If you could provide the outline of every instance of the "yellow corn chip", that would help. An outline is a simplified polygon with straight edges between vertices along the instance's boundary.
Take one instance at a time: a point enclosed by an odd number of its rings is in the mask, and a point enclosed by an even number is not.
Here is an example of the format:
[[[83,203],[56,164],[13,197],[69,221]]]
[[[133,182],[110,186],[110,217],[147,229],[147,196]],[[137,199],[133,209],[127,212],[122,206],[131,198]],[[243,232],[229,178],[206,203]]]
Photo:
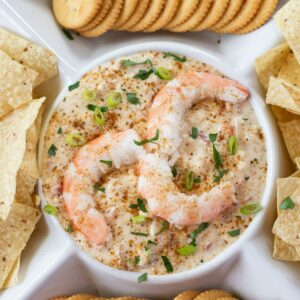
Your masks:
[[[283,81],[289,82],[295,86],[296,87],[300,88],[300,65],[296,59],[293,53],[290,53],[287,57],[287,58],[280,71],[278,75],[278,79],[285,80]]]
[[[274,241],[273,258],[280,260],[289,261],[300,261],[300,255],[298,252],[297,254],[296,248],[286,243],[277,236],[276,235]]]
[[[15,263],[14,263],[12,268],[9,273],[3,285],[0,289],[0,290],[6,288],[12,287],[16,285],[17,285],[18,281],[18,276],[20,265],[20,257],[16,259]]]

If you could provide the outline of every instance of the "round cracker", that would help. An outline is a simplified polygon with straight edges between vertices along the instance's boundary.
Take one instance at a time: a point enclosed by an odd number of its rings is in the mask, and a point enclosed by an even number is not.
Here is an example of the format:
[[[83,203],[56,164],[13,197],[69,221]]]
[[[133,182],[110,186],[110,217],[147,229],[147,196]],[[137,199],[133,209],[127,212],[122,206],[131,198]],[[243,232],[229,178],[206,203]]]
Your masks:
[[[256,13],[262,0],[253,0],[249,1],[245,1],[241,9],[234,19],[233,19],[226,25],[216,30],[215,31],[219,33],[233,33],[233,32],[238,30],[245,26],[248,22],[249,23]]]
[[[116,28],[120,26],[128,20],[134,12],[135,9],[137,5],[139,0],[125,0],[123,8],[119,17],[117,21],[114,25],[114,28]]]
[[[96,297],[94,296],[96,295],[84,294],[77,294],[70,297],[66,299],[68,300],[90,300]]]
[[[276,8],[278,1],[279,0],[263,0],[260,6],[258,11],[252,20],[245,26],[239,30],[233,33],[239,34],[243,34],[248,33],[257,29],[263,25],[269,20]]]
[[[212,26],[213,26],[220,20],[227,8],[229,3],[229,0],[215,0],[208,13],[206,17],[203,19],[201,23],[196,26],[193,30],[194,31],[199,31],[204,30]]]
[[[97,13],[101,5],[103,0],[53,0],[52,3],[53,11],[56,19],[59,24],[64,27],[70,29],[76,29],[86,25],[92,20]]]
[[[229,3],[229,4],[225,12],[221,18],[216,24],[211,27],[212,30],[217,29],[222,27],[228,24],[237,14],[240,10],[244,1],[245,0],[230,0]]]
[[[200,293],[199,291],[189,290],[187,291],[185,291],[181,293],[174,298],[174,300],[192,300],[197,297]]]
[[[81,36],[88,37],[94,37],[99,36],[104,33],[111,28],[116,21],[118,17],[120,14],[123,4],[124,0],[113,0],[113,2],[112,6],[110,10],[103,20],[102,22],[92,29],[87,31],[81,32],[80,33]]]
[[[230,296],[232,297],[223,297],[216,299],[219,300],[238,300],[240,299]]]
[[[68,296],[58,296],[60,297],[56,297],[49,299],[52,300],[65,300],[69,298]]]
[[[182,24],[188,20],[194,13],[198,6],[200,1],[198,0],[192,0],[186,1],[182,0],[180,4],[176,13],[170,23],[166,25],[166,29],[171,29]]]
[[[112,0],[103,0],[103,3],[100,9],[96,15],[87,25],[80,28],[75,31],[81,32],[90,30],[94,28],[103,21],[103,20],[109,11],[112,5]]]
[[[161,29],[169,23],[175,14],[179,5],[180,1],[181,0],[167,0],[167,1],[163,10],[158,18],[153,24],[143,30],[146,32],[153,32]]]
[[[116,27],[115,28],[115,29],[120,30],[126,30],[137,24],[144,15],[150,2],[150,0],[139,0],[138,4],[135,10],[135,11],[127,21],[120,26]]]
[[[229,293],[225,291],[221,290],[209,290],[202,292],[193,300],[216,300],[222,297],[229,297],[233,296]]]
[[[170,30],[174,32],[184,32],[189,31],[196,27],[202,20],[204,20],[213,2],[213,0],[201,0],[200,4],[199,5],[192,15],[187,21],[180,25],[172,28]],[[222,0],[225,1],[227,0]]]
[[[164,7],[166,0],[152,0],[149,5],[146,12],[141,20],[132,27],[128,29],[129,31],[134,32],[141,31],[153,24],[158,18]]]

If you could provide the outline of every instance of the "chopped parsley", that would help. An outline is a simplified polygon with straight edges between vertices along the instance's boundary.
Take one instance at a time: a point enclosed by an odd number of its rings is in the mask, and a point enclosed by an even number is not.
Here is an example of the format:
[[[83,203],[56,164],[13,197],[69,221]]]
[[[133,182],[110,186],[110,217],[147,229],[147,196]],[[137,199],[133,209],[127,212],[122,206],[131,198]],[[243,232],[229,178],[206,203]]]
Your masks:
[[[139,236],[147,237],[148,235],[148,234],[140,232],[131,232],[131,234]]]
[[[110,160],[100,160],[101,163],[105,164],[110,167],[112,167],[112,161]]]
[[[191,137],[194,139],[196,139],[198,136],[199,132],[197,128],[196,127],[192,127]]]
[[[134,140],[134,143],[139,146],[140,146],[144,145],[148,143],[152,143],[158,140],[159,138],[159,131],[157,128],[155,136],[152,138],[140,141],[138,141]]]
[[[173,271],[173,267],[170,261],[167,256],[161,256],[162,259],[167,272],[168,273],[174,272]]]
[[[126,261],[136,266],[137,265],[139,264],[140,260],[140,256],[138,255],[139,256],[135,256],[134,259],[129,259]]]
[[[160,230],[156,235],[159,235],[160,234],[168,228],[168,223],[169,225],[168,221],[164,220],[162,222],[162,226]]]
[[[139,99],[136,95],[136,93],[126,93],[127,97],[127,101],[130,103],[134,105],[136,105],[140,103]]]
[[[187,61],[187,58],[185,56],[181,57],[172,53],[168,52],[164,52],[164,54],[163,58],[172,57],[174,61],[183,63]]]
[[[133,209],[137,209],[138,207],[138,205],[136,204],[131,204],[130,203],[129,208]]]
[[[105,188],[104,187],[100,187],[102,186],[98,183],[96,183],[95,185],[94,183],[94,188],[96,191],[100,191],[104,193],[105,192]]]
[[[133,77],[139,79],[144,80],[148,79],[151,74],[153,73],[153,70],[152,69],[148,70],[139,70],[139,72]]]
[[[126,67],[138,65],[142,65],[147,63],[147,60],[140,62],[135,62],[129,59],[125,59],[127,60],[122,60],[121,63],[123,67]]]
[[[140,283],[144,282],[148,280],[148,274],[146,273],[144,273],[137,278],[138,283]]]
[[[240,236],[240,229],[235,229],[237,230],[232,230],[227,232],[229,236],[234,237],[238,236],[239,234]]]
[[[137,205],[138,207],[141,211],[146,213],[147,212],[148,212],[145,205],[144,200],[145,199],[137,198]]]
[[[64,28],[62,28],[62,31],[66,37],[70,40],[74,40],[74,39],[70,31],[69,31]]]
[[[175,164],[171,169],[171,170],[173,177],[176,177],[178,173],[177,174],[177,169]]]
[[[57,148],[56,147],[53,143],[49,148],[48,151],[48,155],[51,156],[51,157],[56,155]]]
[[[57,130],[57,134],[62,134],[62,128],[60,128]]]
[[[96,110],[97,107],[101,112],[106,112],[108,111],[108,107],[106,106],[99,106],[91,104],[88,104],[87,107],[89,110],[94,111]]]
[[[79,87],[80,83],[80,81],[77,81],[77,82],[73,84],[68,87],[68,90],[71,91]]]
[[[289,196],[287,197],[281,202],[280,207],[281,210],[292,209],[295,207],[295,204],[292,199]]]
[[[65,230],[67,230],[65,231],[69,233],[74,232],[74,229],[72,223],[69,222]]]
[[[190,235],[191,241],[189,244],[189,245],[196,246],[196,240],[197,236],[201,233],[207,228],[209,227],[209,223],[207,222],[203,223],[201,223],[198,227],[198,228],[193,231]]]
[[[45,213],[46,213],[50,215],[56,216],[58,212],[57,208],[56,207],[49,204],[46,204],[43,209]]]

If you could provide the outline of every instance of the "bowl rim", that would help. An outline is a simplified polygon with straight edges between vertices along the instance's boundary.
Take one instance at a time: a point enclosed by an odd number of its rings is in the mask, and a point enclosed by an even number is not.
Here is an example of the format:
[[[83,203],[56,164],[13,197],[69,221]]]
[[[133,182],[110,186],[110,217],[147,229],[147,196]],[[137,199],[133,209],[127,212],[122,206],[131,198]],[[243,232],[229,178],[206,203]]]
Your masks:
[[[274,194],[276,178],[278,177],[279,167],[278,161],[279,161],[278,134],[274,120],[266,104],[252,85],[252,81],[239,71],[223,61],[221,57],[215,54],[211,54],[209,49],[200,46],[196,47],[179,42],[163,41],[152,41],[150,42],[135,42],[131,44],[120,48],[99,57],[95,60],[79,71],[75,79],[79,80],[84,74],[98,65],[103,64],[110,60],[120,57],[144,51],[167,51],[176,53],[202,61],[212,66],[223,74],[242,83],[250,90],[251,96],[249,100],[253,108],[265,135],[267,150],[267,162],[268,168],[265,188],[260,202],[264,209],[255,216],[243,234],[234,242],[223,251],[211,260],[189,270],[184,271],[172,274],[160,275],[148,275],[148,280],[142,284],[153,285],[159,285],[172,284],[201,277],[221,266],[236,255],[244,244],[248,240],[254,236],[261,226]],[[56,231],[71,245],[73,252],[90,266],[97,266],[100,272],[102,271],[114,277],[137,285],[137,277],[142,273],[116,269],[98,261],[76,245],[76,242],[64,230],[57,218],[44,214],[49,224],[53,224]],[[57,106],[64,97],[67,92],[67,85],[61,91],[52,104],[46,117],[44,117],[40,137],[38,155],[39,167],[41,164],[44,138],[51,117]],[[40,177],[38,188],[39,196],[41,197],[42,207],[46,204],[42,189],[42,180]]]

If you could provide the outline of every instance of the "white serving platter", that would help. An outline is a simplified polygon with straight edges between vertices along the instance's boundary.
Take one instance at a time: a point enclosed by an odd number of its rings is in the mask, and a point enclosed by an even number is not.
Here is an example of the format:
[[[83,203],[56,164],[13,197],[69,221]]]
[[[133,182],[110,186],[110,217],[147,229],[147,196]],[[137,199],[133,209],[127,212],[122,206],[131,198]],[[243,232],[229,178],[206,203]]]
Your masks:
[[[253,86],[259,91],[260,87],[257,81],[253,67],[255,58],[281,41],[281,36],[274,22],[270,22],[260,29],[250,34],[242,36],[219,36],[210,32],[177,34],[162,32],[150,34],[115,32],[110,32],[99,38],[90,40],[74,35],[74,41],[67,40],[54,20],[51,11],[51,1],[43,0],[0,0],[0,26],[6,28],[47,47],[54,51],[59,58],[59,65],[60,75],[40,89],[47,96],[49,108],[63,87],[77,80],[80,74],[104,55],[108,55],[112,51],[136,43],[156,41],[167,41],[178,42],[198,48],[215,58],[220,58],[238,72],[248,79],[249,84]],[[60,234],[50,218],[46,217],[41,220],[22,257],[19,285],[0,293],[0,300],[45,300],[52,296],[82,292],[92,292],[107,296],[121,295],[125,294],[145,296],[154,296],[159,299],[167,298],[188,287],[183,284],[178,284],[166,293],[161,290],[156,290],[151,293],[151,289],[129,286],[127,282],[114,278],[107,278],[106,274],[100,272],[83,258],[76,255],[71,241]],[[199,278],[195,284],[195,288],[203,289],[210,288],[224,288],[237,293],[245,299],[262,300],[292,300],[300,299],[300,280],[299,263],[289,263],[276,261],[271,258],[273,237],[271,233],[271,229],[275,214],[275,204],[267,212],[267,216],[264,223],[259,232],[244,244],[241,251],[220,268],[206,275]],[[281,148],[282,142],[278,146],[282,159],[281,163],[282,177],[290,172],[290,167],[285,150]],[[287,1],[281,1],[281,5]]]

